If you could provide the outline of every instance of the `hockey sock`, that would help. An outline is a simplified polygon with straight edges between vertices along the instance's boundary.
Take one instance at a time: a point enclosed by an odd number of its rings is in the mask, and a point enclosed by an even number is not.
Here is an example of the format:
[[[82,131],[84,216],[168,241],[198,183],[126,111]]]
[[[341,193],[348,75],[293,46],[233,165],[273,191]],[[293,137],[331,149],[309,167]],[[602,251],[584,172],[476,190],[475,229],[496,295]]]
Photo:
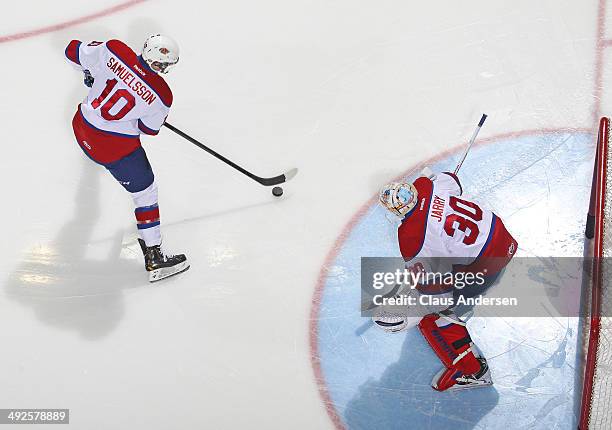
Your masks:
[[[143,190],[135,193],[131,193],[135,206],[135,214],[139,235],[145,243],[147,247],[153,246],[161,244],[161,235],[157,185],[154,181],[150,186]]]

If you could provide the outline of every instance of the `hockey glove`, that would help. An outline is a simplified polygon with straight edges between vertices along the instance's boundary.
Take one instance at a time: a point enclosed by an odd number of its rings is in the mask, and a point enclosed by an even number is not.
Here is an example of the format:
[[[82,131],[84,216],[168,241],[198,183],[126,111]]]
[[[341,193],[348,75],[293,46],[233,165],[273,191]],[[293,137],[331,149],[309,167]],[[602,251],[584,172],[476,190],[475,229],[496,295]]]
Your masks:
[[[83,71],[84,75],[84,85],[90,88],[92,87],[94,83],[94,79],[89,70],[85,70]]]

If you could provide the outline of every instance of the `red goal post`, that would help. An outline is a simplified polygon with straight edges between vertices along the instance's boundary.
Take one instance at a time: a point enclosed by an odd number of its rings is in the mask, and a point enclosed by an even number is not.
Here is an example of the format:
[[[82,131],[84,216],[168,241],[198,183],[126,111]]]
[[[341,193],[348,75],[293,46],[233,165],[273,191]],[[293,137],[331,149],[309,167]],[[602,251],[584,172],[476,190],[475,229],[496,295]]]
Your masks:
[[[602,315],[602,303],[606,303],[603,269],[605,253],[605,218],[607,187],[607,172],[610,125],[610,118],[604,117],[600,119],[589,209],[585,234],[590,239],[594,239],[593,246],[593,254],[590,284],[590,314],[587,314],[585,323],[588,330],[588,341],[586,345],[586,354],[579,423],[578,428],[582,430],[603,428],[612,429],[612,410],[608,402],[612,401],[612,397],[607,397],[607,394],[612,394],[612,385],[608,384],[606,372],[611,373],[612,369],[608,369],[608,358],[612,357],[612,345],[601,345],[602,339],[602,329],[608,328],[610,318]],[[602,327],[602,320],[605,320],[605,327]],[[588,292],[584,297],[589,298]],[[612,291],[606,294],[612,295]]]

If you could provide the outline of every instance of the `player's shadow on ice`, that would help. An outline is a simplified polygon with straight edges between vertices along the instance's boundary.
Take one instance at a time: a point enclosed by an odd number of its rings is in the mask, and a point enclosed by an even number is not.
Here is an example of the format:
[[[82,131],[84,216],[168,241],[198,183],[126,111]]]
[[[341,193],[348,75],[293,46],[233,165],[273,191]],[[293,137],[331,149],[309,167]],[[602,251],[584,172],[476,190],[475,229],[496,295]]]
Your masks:
[[[142,254],[131,259],[119,258],[122,248],[123,230],[116,233],[106,255],[99,258],[89,256],[91,236],[101,214],[99,188],[99,179],[103,173],[88,161],[83,159],[82,173],[78,183],[73,216],[62,227],[55,238],[27,251],[22,257],[22,261],[10,276],[5,285],[5,293],[11,299],[32,310],[35,316],[47,325],[74,331],[85,338],[99,339],[111,332],[118,324],[124,313],[123,294],[122,290],[148,284],[142,261]]]
[[[370,379],[361,386],[358,392],[347,404],[344,414],[348,430],[369,430],[414,429],[425,430],[452,429],[456,430],[478,428],[480,420],[492,410],[499,401],[499,395],[494,386],[461,391],[440,393],[433,390],[430,385],[434,375],[442,366],[438,359],[426,344],[416,327],[406,332],[400,356],[397,362],[387,367],[379,379]]]

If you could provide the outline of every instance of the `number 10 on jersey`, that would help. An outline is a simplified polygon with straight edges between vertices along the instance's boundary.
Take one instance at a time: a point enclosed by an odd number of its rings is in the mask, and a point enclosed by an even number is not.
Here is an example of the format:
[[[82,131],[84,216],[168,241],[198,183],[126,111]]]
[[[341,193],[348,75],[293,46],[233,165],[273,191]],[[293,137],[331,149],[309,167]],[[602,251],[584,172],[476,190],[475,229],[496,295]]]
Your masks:
[[[126,89],[117,89],[103,105],[102,103],[109,95],[113,90],[117,84],[117,79],[110,79],[106,81],[106,85],[100,96],[95,99],[91,102],[91,106],[95,109],[100,108],[101,116],[108,121],[115,121],[120,120],[126,116],[134,107],[136,103],[135,97]],[[112,115],[110,111],[120,99],[125,99],[125,104],[119,111]]]

